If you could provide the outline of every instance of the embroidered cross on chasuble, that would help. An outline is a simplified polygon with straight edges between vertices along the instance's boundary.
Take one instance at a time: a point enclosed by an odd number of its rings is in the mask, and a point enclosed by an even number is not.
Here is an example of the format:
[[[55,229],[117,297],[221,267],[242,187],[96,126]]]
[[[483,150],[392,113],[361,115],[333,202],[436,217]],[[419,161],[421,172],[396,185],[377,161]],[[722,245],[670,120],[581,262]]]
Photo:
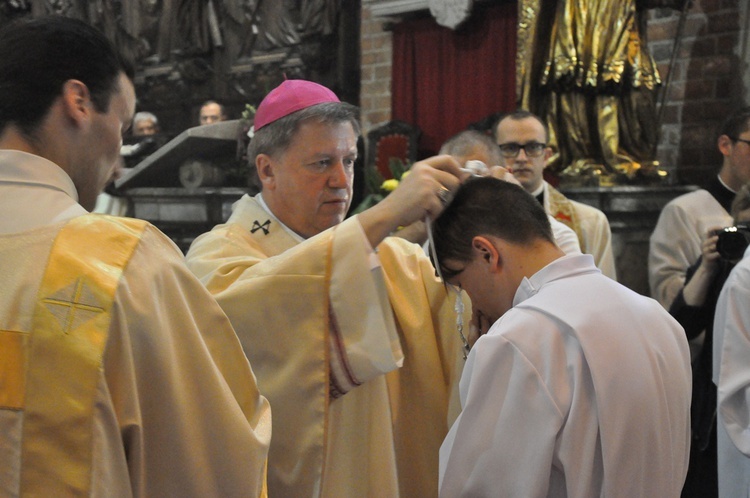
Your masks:
[[[31,333],[3,333],[0,354],[0,378],[4,378],[3,406],[24,411],[21,458],[21,494],[25,496],[88,496],[90,492],[93,411],[105,347],[107,342],[114,296],[122,273],[138,244],[146,225],[144,221],[98,215],[86,215],[71,220],[59,232],[53,244],[37,297]]]

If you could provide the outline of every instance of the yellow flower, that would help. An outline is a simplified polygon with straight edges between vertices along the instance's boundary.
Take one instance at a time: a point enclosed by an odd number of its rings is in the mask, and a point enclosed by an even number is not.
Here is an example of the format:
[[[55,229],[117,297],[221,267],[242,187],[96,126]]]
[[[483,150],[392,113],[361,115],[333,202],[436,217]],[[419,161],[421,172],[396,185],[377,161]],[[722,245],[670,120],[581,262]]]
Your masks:
[[[410,174],[410,170],[406,170],[408,171],[404,171],[404,172],[401,176],[401,180],[403,180],[406,176]]]
[[[381,186],[381,189],[387,192],[391,192],[396,189],[399,184],[399,181],[395,179],[388,179],[383,182]]]

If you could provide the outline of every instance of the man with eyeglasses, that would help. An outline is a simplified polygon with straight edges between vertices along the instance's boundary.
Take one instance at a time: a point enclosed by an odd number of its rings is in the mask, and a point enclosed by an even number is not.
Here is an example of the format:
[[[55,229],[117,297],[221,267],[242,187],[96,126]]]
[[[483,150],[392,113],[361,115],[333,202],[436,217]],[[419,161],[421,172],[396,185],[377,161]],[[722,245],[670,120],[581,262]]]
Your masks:
[[[719,173],[706,187],[675,198],[664,207],[650,239],[649,266],[649,279],[651,295],[672,312],[684,315],[700,309],[706,296],[688,290],[686,284],[713,277],[702,262],[703,245],[715,246],[713,239],[715,230],[732,224],[731,207],[737,192],[750,178],[750,107],[744,107],[731,114],[723,124],[716,144],[723,157]],[[711,380],[713,369],[713,327],[699,328],[697,332],[685,327],[690,340],[693,365],[693,400],[691,425],[693,432],[689,469],[682,497],[718,495],[716,416],[716,387]],[[719,433],[726,435],[726,429],[720,428]]]
[[[489,175],[500,179],[518,182],[506,172],[502,176],[498,176],[497,170],[502,169],[494,167],[503,164],[503,157],[492,137],[475,130],[464,130],[449,138],[441,147],[439,153],[440,155],[447,154],[452,156],[462,165],[467,166],[471,160],[480,161],[491,169]],[[550,221],[555,242],[566,254],[581,253],[580,245],[576,234],[571,228],[548,215]],[[506,173],[509,178],[505,178]]]
[[[718,174],[706,187],[675,198],[664,207],[650,239],[649,264],[649,279],[651,295],[668,309],[684,284],[687,270],[701,256],[701,243],[710,230],[732,225],[732,218],[729,211],[736,193],[742,185],[750,180],[750,107],[744,107],[731,114],[723,124],[717,142],[718,148],[723,157],[722,165]]]
[[[546,124],[531,112],[520,110],[501,117],[494,128],[495,139],[504,160],[504,166],[510,170],[519,181],[526,191],[535,196],[544,207],[546,212],[575,231],[578,238],[582,252],[593,255],[596,266],[607,276],[616,280],[615,263],[611,243],[611,230],[607,219],[603,212],[593,207],[568,199],[543,179],[543,172],[551,153],[551,149],[547,147],[548,133]]]

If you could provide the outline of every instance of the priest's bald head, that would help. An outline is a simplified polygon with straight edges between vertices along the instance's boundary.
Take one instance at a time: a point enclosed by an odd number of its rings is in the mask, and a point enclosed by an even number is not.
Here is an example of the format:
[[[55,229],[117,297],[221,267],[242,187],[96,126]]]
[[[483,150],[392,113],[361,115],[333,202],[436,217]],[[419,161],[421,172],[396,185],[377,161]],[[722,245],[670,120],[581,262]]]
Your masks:
[[[360,134],[356,107],[340,101],[332,91],[319,84],[302,80],[286,80],[268,94],[259,106],[254,119],[254,134],[248,148],[248,159],[255,169],[264,201],[276,217],[289,228],[304,237],[311,237],[343,221],[351,202],[354,173],[353,165],[357,157],[357,140]]]

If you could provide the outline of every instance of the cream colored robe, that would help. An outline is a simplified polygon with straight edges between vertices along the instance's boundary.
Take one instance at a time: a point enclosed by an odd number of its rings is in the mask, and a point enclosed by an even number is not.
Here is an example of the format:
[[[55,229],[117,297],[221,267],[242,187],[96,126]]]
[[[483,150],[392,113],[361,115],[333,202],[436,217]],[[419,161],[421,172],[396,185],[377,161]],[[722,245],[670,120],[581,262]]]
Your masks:
[[[750,355],[750,247],[745,252],[743,258],[733,269],[723,287],[717,303],[714,322],[713,363],[712,379],[718,389],[717,412],[717,449],[719,493],[723,497],[746,497],[750,495],[750,367],[747,362]]]
[[[733,221],[731,216],[707,190],[700,189],[680,196],[672,200],[662,209],[658,221],[650,238],[648,265],[651,296],[660,302],[665,309],[669,309],[680,290],[684,287],[687,271],[697,260],[701,253],[702,242],[711,228],[730,226]]]
[[[301,243],[253,198],[245,196],[236,204],[229,222],[196,239],[187,256],[188,265],[202,280],[228,314],[253,365],[261,391],[268,397],[274,412],[274,437],[269,456],[269,496],[429,497],[437,494],[439,448],[448,428],[448,405],[462,366],[454,309],[455,299],[435,277],[434,270],[419,246],[391,237],[377,247],[380,269],[356,217]],[[328,394],[349,391],[336,399]]]
[[[176,246],[153,226],[148,225],[119,281],[113,302],[108,340],[96,382],[91,437],[90,497],[149,496],[199,497],[260,496],[263,489],[266,457],[270,438],[270,412],[268,402],[258,392],[252,371],[225,315],[197,279],[187,269]],[[0,218],[0,361],[5,363],[4,348],[17,334],[33,334],[31,327],[38,290],[54,238],[65,222],[74,217],[89,215],[77,202],[76,190],[70,178],[58,166],[37,156],[13,151],[0,151],[0,211],[7,215]],[[23,410],[0,405],[0,497],[18,496],[21,470],[21,437],[25,420]],[[87,248],[109,235],[104,222],[102,236],[80,241],[80,259],[86,261]],[[90,271],[109,271],[94,265]],[[63,496],[50,490],[48,496]],[[0,390],[5,385],[0,373]]]
[[[615,261],[612,248],[610,225],[605,214],[600,210],[582,203],[568,199],[561,193],[546,182],[544,182],[544,207],[546,212],[557,220],[574,230],[579,240],[581,252],[592,255],[596,265],[604,275],[617,280]]]

